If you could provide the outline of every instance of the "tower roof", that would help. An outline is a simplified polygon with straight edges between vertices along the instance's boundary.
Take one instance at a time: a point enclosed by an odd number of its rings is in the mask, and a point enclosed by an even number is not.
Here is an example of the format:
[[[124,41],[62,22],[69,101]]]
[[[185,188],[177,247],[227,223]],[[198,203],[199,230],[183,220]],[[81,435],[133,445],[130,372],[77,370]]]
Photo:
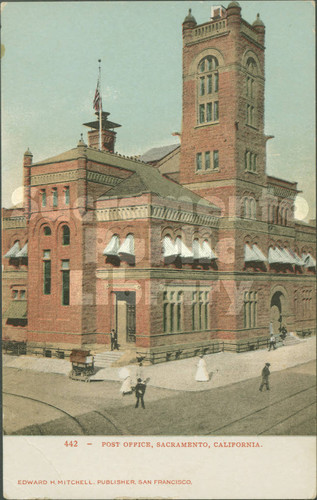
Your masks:
[[[121,127],[121,125],[107,120],[107,117],[111,114],[108,112],[104,112],[103,110],[102,115],[102,130],[107,130],[115,128]],[[97,111],[96,114],[98,116],[98,120],[91,122],[85,123],[82,125],[95,129],[99,130],[99,114]]]
[[[233,2],[230,2],[227,8],[228,9],[236,7],[241,8],[240,4],[236,1],[231,1]]]
[[[258,12],[256,20],[253,22],[252,26],[264,26],[264,24],[262,20],[260,19],[260,15]]]
[[[197,24],[196,20],[192,14],[191,15],[192,10],[190,8],[188,14],[185,18],[184,21],[184,23],[192,22],[191,23]]]

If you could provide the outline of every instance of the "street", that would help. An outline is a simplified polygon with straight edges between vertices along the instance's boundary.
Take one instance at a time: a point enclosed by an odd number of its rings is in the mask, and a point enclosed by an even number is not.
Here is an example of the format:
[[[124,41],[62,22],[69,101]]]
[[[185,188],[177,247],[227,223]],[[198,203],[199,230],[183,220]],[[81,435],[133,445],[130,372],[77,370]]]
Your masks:
[[[135,407],[135,394],[123,396],[119,393],[120,383],[108,381],[85,383],[71,380],[64,375],[36,372],[7,367],[3,368],[3,425],[5,435],[210,435],[315,435],[316,415],[316,398],[315,361],[306,363],[271,374],[270,379],[271,391],[259,391],[260,377],[254,378],[220,387],[198,392],[177,391],[149,386],[145,394],[145,409]]]

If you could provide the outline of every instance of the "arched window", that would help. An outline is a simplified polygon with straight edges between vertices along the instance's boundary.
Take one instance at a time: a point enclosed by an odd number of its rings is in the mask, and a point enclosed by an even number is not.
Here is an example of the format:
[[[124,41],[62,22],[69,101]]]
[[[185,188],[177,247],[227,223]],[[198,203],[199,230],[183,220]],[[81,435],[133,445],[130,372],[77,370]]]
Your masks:
[[[68,226],[66,225],[65,224],[62,228],[62,244],[65,246],[70,244],[70,230]]]
[[[256,202],[254,198],[250,198],[250,218],[255,219],[256,219]]]
[[[51,235],[51,230],[49,226],[44,226],[44,230],[43,231],[45,236],[47,236]]]
[[[247,100],[246,123],[252,126],[256,126],[255,106],[256,90],[256,85],[257,65],[255,61],[252,57],[249,57],[246,64],[246,69],[247,73],[246,78],[246,94]]]
[[[217,122],[219,119],[219,106],[218,95],[219,85],[218,60],[213,56],[206,56],[199,62],[198,69],[198,87],[197,91],[198,99],[198,123],[201,124],[213,122]]]

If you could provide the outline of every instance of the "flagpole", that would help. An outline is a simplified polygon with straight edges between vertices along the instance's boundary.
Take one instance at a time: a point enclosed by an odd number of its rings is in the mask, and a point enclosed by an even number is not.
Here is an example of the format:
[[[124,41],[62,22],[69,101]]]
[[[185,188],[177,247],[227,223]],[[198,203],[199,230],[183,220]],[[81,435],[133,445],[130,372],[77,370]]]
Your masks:
[[[101,59],[98,60],[99,64],[99,92],[100,96],[99,109],[99,150],[103,149],[102,148],[102,131],[101,133],[102,127],[102,108],[101,89]]]

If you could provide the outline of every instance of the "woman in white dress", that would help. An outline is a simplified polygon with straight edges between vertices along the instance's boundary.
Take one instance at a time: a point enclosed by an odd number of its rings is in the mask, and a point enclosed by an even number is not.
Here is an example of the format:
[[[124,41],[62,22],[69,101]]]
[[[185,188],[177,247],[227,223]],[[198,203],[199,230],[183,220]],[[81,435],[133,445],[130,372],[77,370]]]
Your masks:
[[[121,392],[123,396],[127,394],[131,394],[132,393],[131,376],[129,369],[127,367],[123,367],[119,372],[119,377],[124,380],[121,386],[120,391]]]
[[[197,365],[197,369],[196,373],[195,380],[201,382],[209,381],[209,375],[207,369],[206,363],[204,357],[203,359],[203,355],[202,354],[199,358],[198,364]]]

